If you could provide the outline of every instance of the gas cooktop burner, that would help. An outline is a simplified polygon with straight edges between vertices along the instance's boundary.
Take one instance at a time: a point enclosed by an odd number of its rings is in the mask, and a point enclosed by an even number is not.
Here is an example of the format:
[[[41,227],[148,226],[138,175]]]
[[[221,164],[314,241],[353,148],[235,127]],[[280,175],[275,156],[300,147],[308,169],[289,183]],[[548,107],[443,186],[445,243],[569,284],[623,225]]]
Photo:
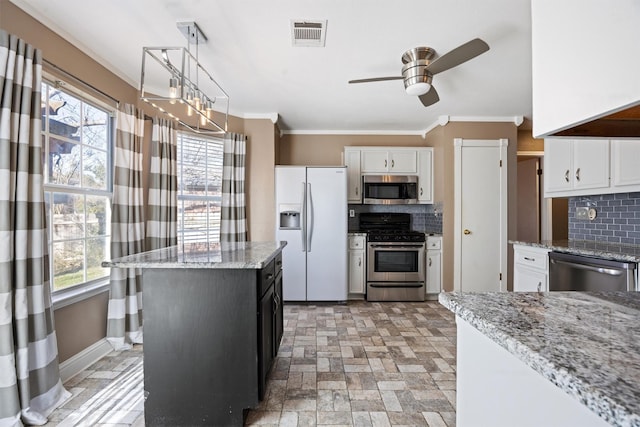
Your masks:
[[[367,232],[368,241],[373,242],[425,242],[426,239],[424,233],[411,230],[411,218],[410,214],[404,213],[361,213],[359,225],[361,230]]]

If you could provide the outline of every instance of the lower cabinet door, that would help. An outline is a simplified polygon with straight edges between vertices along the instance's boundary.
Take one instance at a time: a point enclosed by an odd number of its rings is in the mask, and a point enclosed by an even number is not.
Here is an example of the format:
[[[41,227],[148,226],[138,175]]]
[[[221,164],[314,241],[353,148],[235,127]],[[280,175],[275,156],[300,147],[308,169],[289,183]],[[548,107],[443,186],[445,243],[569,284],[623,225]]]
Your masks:
[[[514,281],[513,290],[516,292],[548,292],[547,275],[544,271],[539,271],[527,268],[516,264],[514,272]]]
[[[274,329],[273,354],[274,359],[277,355],[282,338],[284,329],[283,308],[283,302],[282,297],[283,287],[282,272],[280,271],[275,279],[274,286]]]
[[[259,350],[259,399],[263,400],[266,387],[266,379],[274,357],[273,353],[274,343],[274,288],[272,285],[261,298],[259,312],[258,316],[260,325]]]

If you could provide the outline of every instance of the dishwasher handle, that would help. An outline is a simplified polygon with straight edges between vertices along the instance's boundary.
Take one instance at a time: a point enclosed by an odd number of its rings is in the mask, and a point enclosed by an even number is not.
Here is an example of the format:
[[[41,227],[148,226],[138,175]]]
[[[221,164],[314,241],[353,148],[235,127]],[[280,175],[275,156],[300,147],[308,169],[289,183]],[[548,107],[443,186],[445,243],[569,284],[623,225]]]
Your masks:
[[[587,270],[609,275],[614,276],[619,276],[623,274],[623,271],[621,270],[606,268],[584,264],[581,264],[554,259],[550,259],[550,263],[555,264],[562,264],[569,265],[573,268]]]

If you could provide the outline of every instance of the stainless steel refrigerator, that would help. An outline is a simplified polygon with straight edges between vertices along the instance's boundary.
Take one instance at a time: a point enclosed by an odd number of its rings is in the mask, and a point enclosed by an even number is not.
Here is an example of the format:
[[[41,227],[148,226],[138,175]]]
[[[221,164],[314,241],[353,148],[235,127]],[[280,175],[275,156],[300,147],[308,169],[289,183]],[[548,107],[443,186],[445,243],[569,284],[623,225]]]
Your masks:
[[[276,240],[289,242],[283,251],[283,300],[288,301],[346,301],[348,292],[347,283],[347,167],[325,167],[277,166],[275,170],[276,205]]]

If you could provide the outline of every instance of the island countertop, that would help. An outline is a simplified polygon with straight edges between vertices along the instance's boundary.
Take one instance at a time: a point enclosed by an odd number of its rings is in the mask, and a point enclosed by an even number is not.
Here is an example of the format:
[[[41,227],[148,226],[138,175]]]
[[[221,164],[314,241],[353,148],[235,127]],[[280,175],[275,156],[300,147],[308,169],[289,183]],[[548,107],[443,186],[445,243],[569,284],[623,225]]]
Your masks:
[[[592,292],[506,293],[441,293],[438,301],[490,339],[508,351],[558,387],[574,397],[610,424],[618,426],[640,426],[640,293],[612,292],[603,293]]]
[[[197,242],[178,245],[127,256],[103,262],[102,267],[131,268],[182,268],[215,269],[260,269],[264,267],[286,246],[286,242],[251,242]]]

